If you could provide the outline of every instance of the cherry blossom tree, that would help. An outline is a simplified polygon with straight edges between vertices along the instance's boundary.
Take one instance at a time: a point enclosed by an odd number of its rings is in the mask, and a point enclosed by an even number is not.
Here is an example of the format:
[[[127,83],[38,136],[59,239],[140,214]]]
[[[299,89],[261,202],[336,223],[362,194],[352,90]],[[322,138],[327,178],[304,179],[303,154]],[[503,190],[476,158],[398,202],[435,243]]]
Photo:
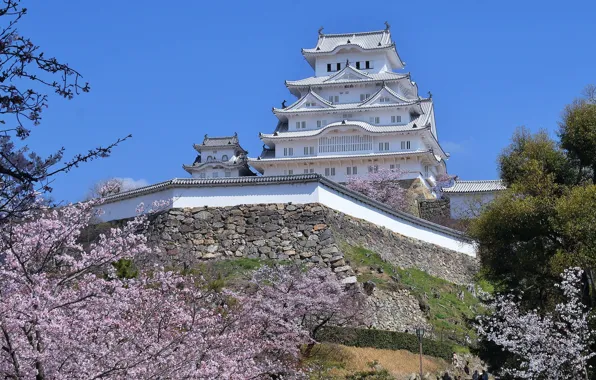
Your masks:
[[[435,182],[435,186],[433,187],[433,191],[437,196],[437,198],[441,198],[443,193],[443,188],[453,186],[453,184],[457,176],[453,175],[445,174],[441,174],[436,177]]]
[[[582,295],[581,287],[583,271],[579,268],[568,268],[561,276],[561,282],[557,285],[562,291],[565,301],[556,305],[554,311],[543,315],[537,310],[521,311],[515,297],[510,295],[497,296],[492,305],[494,312],[491,316],[480,317],[478,331],[480,336],[486,340],[494,343],[513,355],[516,365],[501,369],[504,373],[518,378],[531,379],[588,379],[587,362],[596,354],[588,348],[594,343],[594,335],[589,326],[589,312],[581,301]]]
[[[325,268],[313,268],[307,271],[299,266],[289,266],[273,267],[265,266],[253,275],[251,282],[256,291],[248,296],[252,300],[256,301],[263,320],[278,333],[276,339],[287,333],[294,334],[299,332],[300,336],[293,336],[289,339],[281,339],[291,342],[298,340],[308,343],[305,355],[309,356],[316,341],[317,334],[325,325],[365,325],[369,316],[364,307],[366,298],[359,288],[354,286],[346,290],[344,285],[340,283],[332,272]],[[294,326],[300,326],[299,330],[295,330]],[[279,324],[273,327],[275,323]]]
[[[151,254],[153,249],[142,232],[147,222],[145,217],[138,217],[119,228],[112,228],[93,243],[85,246],[79,242],[81,232],[95,215],[96,202],[87,202],[54,209],[40,206],[23,214],[21,221],[0,225],[0,262],[0,375],[8,379],[87,379],[102,378],[117,379],[140,378],[207,378],[300,377],[299,346],[313,342],[313,332],[321,322],[317,318],[328,320],[342,315],[342,304],[349,295],[329,270],[263,269],[252,278],[253,289],[246,294],[211,290],[203,280],[156,268],[140,272],[134,279],[118,278],[112,263],[120,259]]]
[[[349,176],[346,185],[348,188],[369,197],[382,203],[393,209],[403,211],[407,211],[409,206],[407,189],[401,187],[399,181],[403,179],[404,172],[393,169],[380,169],[376,172],[371,172],[366,176]]]

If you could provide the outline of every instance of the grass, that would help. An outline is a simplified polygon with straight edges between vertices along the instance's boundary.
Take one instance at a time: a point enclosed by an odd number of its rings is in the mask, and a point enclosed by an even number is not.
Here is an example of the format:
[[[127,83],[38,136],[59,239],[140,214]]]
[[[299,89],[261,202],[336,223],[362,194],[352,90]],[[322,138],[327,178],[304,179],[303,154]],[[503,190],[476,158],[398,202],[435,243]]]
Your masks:
[[[345,379],[345,376],[358,372],[371,371],[371,363],[375,363],[382,368],[388,371],[394,378],[403,378],[419,371],[419,355],[403,350],[392,350],[369,348],[350,347],[324,343],[316,346],[310,358],[305,360],[305,364],[312,369],[311,379]],[[432,374],[444,371],[449,365],[444,360],[432,357],[423,356],[423,372]]]
[[[253,271],[257,270],[264,265],[270,266],[275,265],[285,265],[292,264],[292,261],[287,261],[267,259],[238,257],[236,258],[213,260],[197,263],[191,268],[186,269],[181,273],[186,274],[201,276],[207,280],[213,287],[218,288],[225,286],[237,284],[249,279]]]
[[[460,345],[465,345],[465,336],[467,335],[474,341],[476,336],[469,322],[479,313],[483,311],[481,302],[468,291],[465,286],[457,285],[436,277],[432,276],[425,272],[414,268],[398,268],[385,261],[376,253],[360,247],[355,247],[343,244],[342,248],[351,265],[358,269],[358,277],[359,282],[373,281],[379,288],[389,290],[405,288],[418,299],[420,303],[428,305],[429,310],[427,318],[434,328],[435,335],[441,340],[447,340]],[[492,289],[489,283],[485,281],[479,281],[478,285],[484,290],[490,292]],[[459,347],[459,351],[466,351],[466,348]],[[458,298],[463,293],[463,299]],[[396,282],[394,278],[400,278]]]

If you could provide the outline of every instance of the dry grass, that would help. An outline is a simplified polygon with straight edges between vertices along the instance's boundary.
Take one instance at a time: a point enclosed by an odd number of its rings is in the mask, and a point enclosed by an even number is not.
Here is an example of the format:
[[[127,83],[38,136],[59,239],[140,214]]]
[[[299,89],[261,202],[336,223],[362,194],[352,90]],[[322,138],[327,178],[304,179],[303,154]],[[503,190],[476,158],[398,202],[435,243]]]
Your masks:
[[[402,350],[392,350],[369,348],[350,347],[341,345],[324,344],[318,345],[313,354],[317,362],[323,362],[329,367],[333,368],[326,374],[337,378],[341,378],[348,374],[360,371],[365,371],[370,370],[369,363],[376,361],[382,367],[387,370],[397,379],[408,378],[410,374],[419,372],[419,356],[408,351]],[[445,371],[449,364],[443,360],[433,357],[423,356],[423,372],[432,374]]]
[[[393,351],[393,350],[351,347],[342,347],[344,351],[350,355],[350,359],[346,364],[346,369],[360,371],[368,369],[368,363],[376,360],[382,367],[386,369],[393,375],[397,377],[404,375],[419,372],[419,356],[408,351],[402,350]],[[447,367],[447,363],[440,359],[432,357],[423,356],[423,371],[433,373],[443,370]]]

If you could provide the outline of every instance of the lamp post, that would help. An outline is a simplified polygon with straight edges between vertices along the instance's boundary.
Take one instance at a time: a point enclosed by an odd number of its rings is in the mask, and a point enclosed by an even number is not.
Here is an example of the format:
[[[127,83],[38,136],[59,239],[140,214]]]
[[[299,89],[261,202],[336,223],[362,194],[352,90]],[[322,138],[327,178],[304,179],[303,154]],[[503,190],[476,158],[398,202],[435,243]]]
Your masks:
[[[420,375],[420,379],[422,380],[423,378],[422,358],[422,340],[424,336],[425,331],[423,327],[419,327],[417,328],[416,329],[416,335],[418,339],[419,343],[419,355]]]

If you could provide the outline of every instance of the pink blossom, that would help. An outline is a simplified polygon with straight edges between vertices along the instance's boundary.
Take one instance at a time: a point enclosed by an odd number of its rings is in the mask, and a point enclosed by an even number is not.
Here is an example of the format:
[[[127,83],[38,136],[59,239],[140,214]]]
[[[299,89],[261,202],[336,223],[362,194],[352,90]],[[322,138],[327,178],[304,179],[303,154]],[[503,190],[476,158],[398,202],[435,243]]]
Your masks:
[[[407,190],[400,186],[399,181],[403,179],[404,172],[399,170],[387,169],[379,169],[378,172],[372,172],[363,177],[359,176],[353,176],[349,177],[346,186],[350,189],[360,193],[386,205],[393,209],[403,211],[407,210],[409,206],[407,196]]]
[[[346,300],[357,299],[347,292],[331,272],[325,269],[265,268],[255,273],[248,294],[241,295],[230,291],[217,292],[209,289],[203,279],[155,268],[132,279],[117,278],[112,263],[120,259],[155,254],[141,231],[147,222],[144,216],[137,217],[120,228],[113,228],[88,245],[81,242],[81,232],[92,220],[97,202],[87,202],[56,209],[43,209],[38,212],[27,212],[20,222],[0,225],[0,373],[4,378],[27,379],[88,379],[99,378],[124,379],[169,378],[201,379],[210,378],[242,379],[259,377],[266,374],[293,378],[302,376],[298,358],[300,345],[312,343],[314,334],[321,323],[348,317],[347,311],[356,310]]]
[[[517,366],[502,369],[504,373],[520,378],[577,379],[587,379],[587,363],[596,353],[590,351],[589,347],[594,341],[594,335],[589,326],[589,312],[581,301],[581,280],[583,272],[580,268],[568,268],[561,276],[562,280],[558,286],[567,300],[557,305],[552,313],[541,314],[537,309],[523,313],[512,295],[498,295],[491,305],[494,311],[492,315],[479,318],[478,333],[485,339],[493,342],[514,355],[517,360]]]

